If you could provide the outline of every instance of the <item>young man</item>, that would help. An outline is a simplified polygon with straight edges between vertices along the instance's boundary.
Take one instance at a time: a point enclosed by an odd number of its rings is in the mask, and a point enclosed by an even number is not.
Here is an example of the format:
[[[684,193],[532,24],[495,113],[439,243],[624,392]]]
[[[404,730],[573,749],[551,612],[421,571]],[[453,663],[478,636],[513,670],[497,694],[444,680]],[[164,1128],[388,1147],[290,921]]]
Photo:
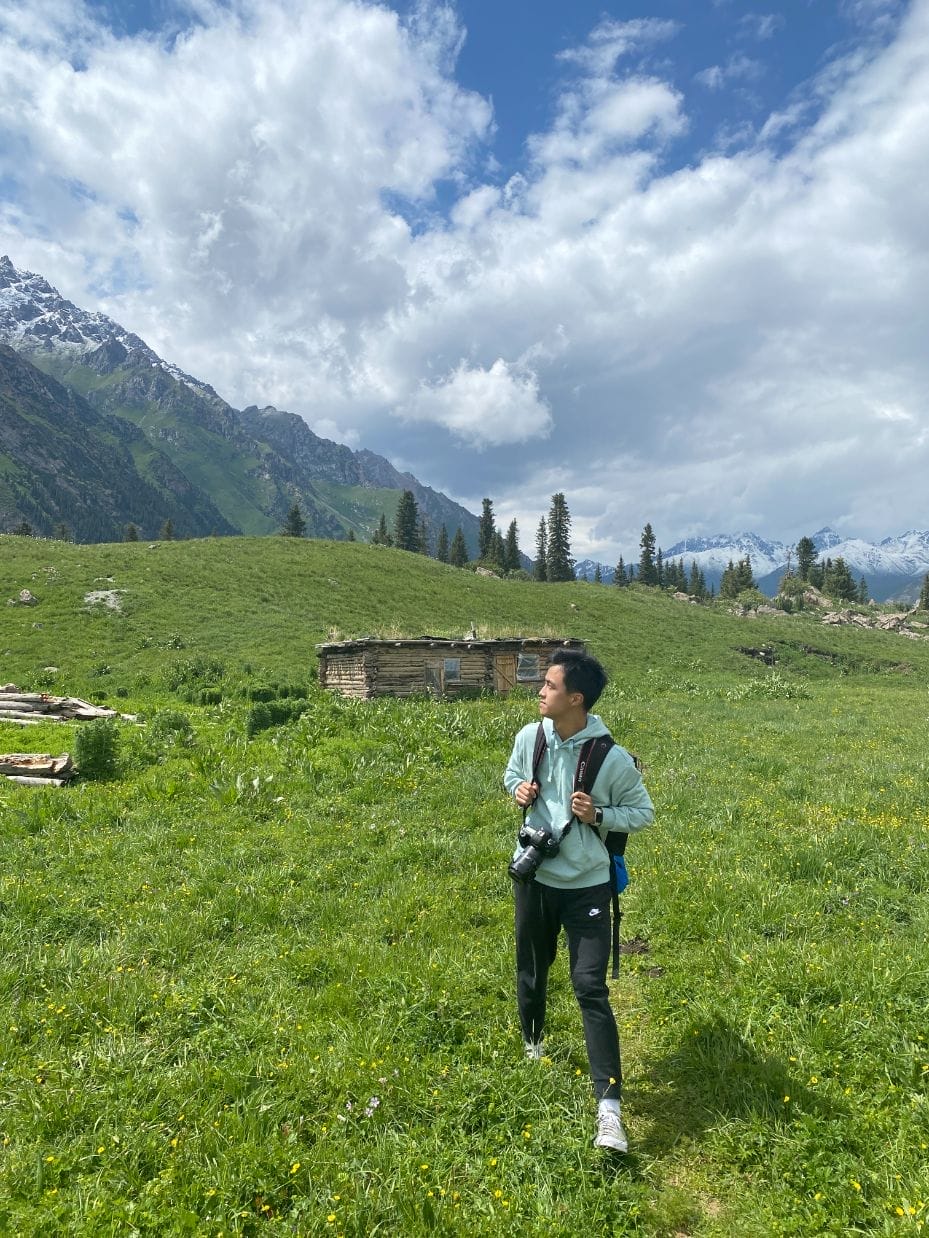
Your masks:
[[[538,724],[529,724],[518,733],[503,781],[519,807],[528,810],[526,824],[561,839],[557,854],[544,858],[530,883],[514,882],[518,1008],[527,1058],[541,1058],[548,974],[555,957],[559,930],[564,927],[568,941],[571,981],[581,1010],[590,1071],[599,1113],[594,1145],[619,1152],[628,1150],[620,1115],[621,1075],[619,1039],[606,979],[611,943],[609,872],[611,861],[603,840],[607,830],[640,831],[654,820],[654,808],[631,756],[617,745],[609,750],[590,793],[572,791],[578,757],[585,740],[609,733],[599,717],[589,712],[602,693],[608,679],[598,660],[585,653],[563,650],[555,653],[539,693],[539,708],[547,744],[534,783],[531,772]]]

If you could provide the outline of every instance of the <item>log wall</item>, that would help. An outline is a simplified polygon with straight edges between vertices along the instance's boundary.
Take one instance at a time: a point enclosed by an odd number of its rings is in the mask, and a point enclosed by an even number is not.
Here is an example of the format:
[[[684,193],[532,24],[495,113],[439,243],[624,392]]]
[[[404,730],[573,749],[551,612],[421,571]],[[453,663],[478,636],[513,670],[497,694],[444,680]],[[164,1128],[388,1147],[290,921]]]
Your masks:
[[[320,684],[323,688],[335,691],[346,697],[365,698],[373,696],[368,679],[368,669],[366,665],[366,653],[362,651],[355,651],[335,656],[322,654],[319,663]]]

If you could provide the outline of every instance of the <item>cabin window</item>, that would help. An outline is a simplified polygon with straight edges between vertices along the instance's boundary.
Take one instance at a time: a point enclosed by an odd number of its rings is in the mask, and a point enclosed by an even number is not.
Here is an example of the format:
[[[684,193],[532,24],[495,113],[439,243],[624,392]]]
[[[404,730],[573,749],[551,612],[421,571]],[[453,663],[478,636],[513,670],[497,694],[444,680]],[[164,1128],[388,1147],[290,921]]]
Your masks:
[[[520,653],[518,656],[517,669],[517,682],[523,682],[539,681],[541,677],[539,663],[539,655]]]
[[[457,684],[461,682],[461,662],[460,658],[444,658],[444,680],[446,684]]]

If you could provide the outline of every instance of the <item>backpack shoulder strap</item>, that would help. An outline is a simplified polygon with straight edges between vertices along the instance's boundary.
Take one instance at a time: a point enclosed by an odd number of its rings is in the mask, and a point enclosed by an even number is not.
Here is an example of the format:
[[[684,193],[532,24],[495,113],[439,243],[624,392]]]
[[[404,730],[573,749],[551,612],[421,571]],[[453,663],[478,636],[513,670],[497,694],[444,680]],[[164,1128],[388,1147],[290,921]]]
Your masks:
[[[615,744],[614,739],[608,734],[587,740],[582,747],[575,772],[574,785],[574,791],[590,792],[608,753]]]
[[[532,762],[532,774],[531,781],[537,781],[537,777],[542,758],[547,748],[547,743],[543,723],[539,722],[536,734]]]
[[[574,791],[583,790],[589,794],[606,757],[616,743],[610,734],[587,740],[581,750],[575,774]],[[610,883],[612,910],[612,978],[617,979],[619,975],[620,941],[620,924],[621,916],[614,864],[611,850],[610,855]],[[617,834],[617,854],[623,854],[627,838],[627,834]]]

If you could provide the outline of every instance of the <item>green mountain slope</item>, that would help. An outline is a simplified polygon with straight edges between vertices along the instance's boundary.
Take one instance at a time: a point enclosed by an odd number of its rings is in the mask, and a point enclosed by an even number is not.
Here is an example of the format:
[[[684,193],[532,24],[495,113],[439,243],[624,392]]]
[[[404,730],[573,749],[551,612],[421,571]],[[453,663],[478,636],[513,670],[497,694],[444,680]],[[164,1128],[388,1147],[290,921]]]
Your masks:
[[[167,457],[192,486],[202,491],[220,512],[227,531],[263,534],[278,530],[289,507],[296,499],[301,505],[311,536],[335,536],[340,526],[330,515],[318,511],[311,487],[301,487],[286,463],[244,431],[234,410],[212,392],[195,390],[141,354],[128,354],[116,343],[77,358],[56,352],[31,354],[33,362],[82,394],[95,408],[134,425],[159,456]],[[144,476],[150,474],[152,455],[141,450],[136,460]]]
[[[168,498],[186,491],[199,495],[178,506],[174,525],[185,535],[210,532],[260,535],[278,531],[293,503],[299,503],[309,536],[340,538],[350,534],[368,541],[383,513],[391,519],[402,489],[412,490],[434,539],[443,523],[451,536],[460,524],[472,555],[477,549],[478,517],[372,452],[353,450],[315,435],[301,417],[274,408],[235,410],[208,385],[159,358],[145,342],[102,314],[87,312],[67,301],[40,276],[17,270],[7,257],[0,257],[0,338],[48,374],[80,395],[99,412],[126,422],[137,432],[128,439],[138,474]],[[54,522],[36,501],[33,522],[42,532],[50,533]],[[198,504],[216,515],[198,523],[191,514]],[[28,477],[32,465],[17,461]]]
[[[121,537],[125,524],[131,521],[152,536],[168,518],[173,520],[179,534],[191,535],[234,531],[202,490],[191,485],[185,476],[132,425],[100,413],[72,390],[39,371],[14,351],[0,344],[0,520],[9,527],[24,519],[37,530],[47,530],[62,522],[79,541],[96,541]]]

